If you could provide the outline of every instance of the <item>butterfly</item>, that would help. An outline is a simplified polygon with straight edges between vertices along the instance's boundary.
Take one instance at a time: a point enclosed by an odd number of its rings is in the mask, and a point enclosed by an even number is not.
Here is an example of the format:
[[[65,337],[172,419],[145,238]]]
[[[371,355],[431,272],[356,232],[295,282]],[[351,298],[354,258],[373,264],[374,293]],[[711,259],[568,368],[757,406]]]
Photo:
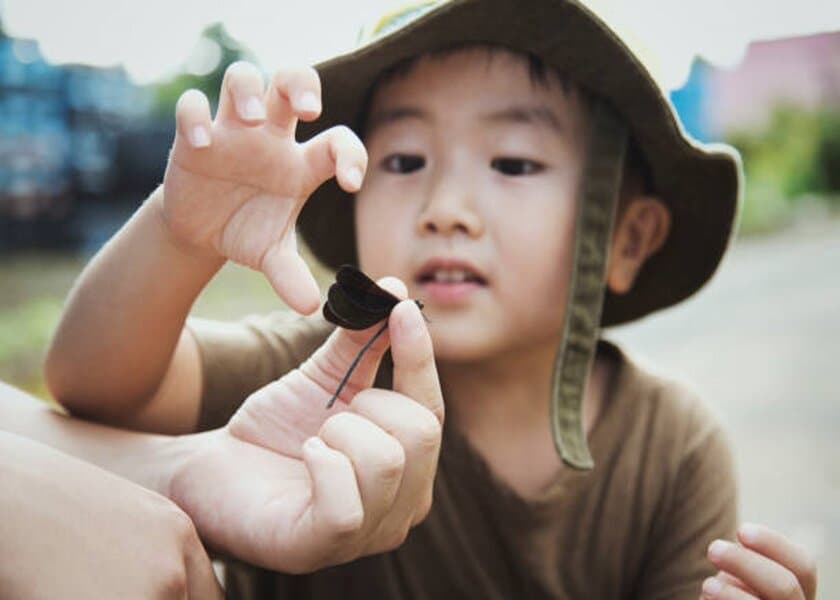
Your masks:
[[[327,409],[331,408],[364,353],[384,331],[388,325],[388,318],[392,309],[399,303],[400,299],[379,286],[364,273],[352,265],[344,264],[337,270],[335,282],[329,288],[326,301],[323,307],[323,315],[326,320],[346,329],[359,330],[368,328],[384,319],[385,323],[376,332],[362,347],[348,369],[331,398],[326,405]],[[425,307],[421,301],[413,300],[421,310]]]

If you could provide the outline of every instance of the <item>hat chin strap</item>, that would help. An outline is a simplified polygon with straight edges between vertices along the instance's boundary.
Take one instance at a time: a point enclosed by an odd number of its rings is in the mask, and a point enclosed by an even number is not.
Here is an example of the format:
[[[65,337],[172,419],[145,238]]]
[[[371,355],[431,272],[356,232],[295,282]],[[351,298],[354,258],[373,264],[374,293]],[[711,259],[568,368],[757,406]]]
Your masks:
[[[571,275],[564,321],[563,333],[554,362],[551,397],[551,427],[556,450],[566,464],[577,469],[592,469],[594,462],[588,446],[582,418],[582,403],[598,340],[605,287],[606,268],[628,136],[624,121],[603,101],[597,100],[593,107],[590,147],[578,199]]]

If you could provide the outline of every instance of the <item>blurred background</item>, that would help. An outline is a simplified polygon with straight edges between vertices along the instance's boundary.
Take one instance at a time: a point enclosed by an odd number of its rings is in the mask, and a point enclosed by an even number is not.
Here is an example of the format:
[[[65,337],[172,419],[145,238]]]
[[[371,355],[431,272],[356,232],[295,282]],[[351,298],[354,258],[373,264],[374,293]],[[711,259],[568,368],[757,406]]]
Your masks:
[[[637,323],[606,332],[652,369],[687,382],[705,399],[729,431],[738,461],[743,519],[768,523],[806,545],[819,559],[821,597],[840,599],[840,388],[835,377],[840,341],[840,5],[814,1],[718,0],[695,4],[599,0],[591,3],[641,54],[673,101],[686,130],[700,141],[732,143],[742,153],[748,185],[734,247],[710,285],[689,301]],[[174,104],[183,89],[198,87],[215,103],[225,66],[241,57],[259,64],[267,74],[281,64],[313,63],[353,47],[360,29],[377,15],[403,3],[386,0],[310,1],[304,6],[256,0],[244,3],[162,2],[6,0],[0,4],[0,378],[46,399],[40,362],[67,293],[85,263],[161,181],[174,128]],[[228,265],[195,304],[196,315],[224,319],[284,308],[260,275]],[[323,284],[330,275],[315,265]]]

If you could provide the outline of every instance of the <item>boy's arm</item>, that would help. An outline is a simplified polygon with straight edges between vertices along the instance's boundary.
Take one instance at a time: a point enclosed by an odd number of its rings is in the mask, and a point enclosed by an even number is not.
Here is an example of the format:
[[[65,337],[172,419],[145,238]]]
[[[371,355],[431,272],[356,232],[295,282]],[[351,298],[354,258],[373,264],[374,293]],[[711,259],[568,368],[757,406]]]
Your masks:
[[[224,76],[217,115],[212,120],[206,96],[194,89],[183,93],[176,108],[177,131],[161,189],[156,190],[128,224],[106,245],[83,274],[72,293],[48,356],[45,371],[48,386],[60,402],[73,412],[112,423],[170,432],[187,432],[195,425],[202,380],[196,345],[182,325],[196,296],[226,259],[263,271],[282,300],[299,313],[310,314],[321,304],[319,288],[296,248],[295,222],[308,196],[325,180],[334,176],[348,193],[359,190],[367,159],[363,144],[348,127],[334,127],[299,145],[294,136],[298,118],[315,119],[320,111],[320,82],[314,68],[278,70],[267,90],[256,67],[242,62],[231,65]]]
[[[48,353],[45,368],[46,381],[54,397],[75,414],[117,424],[168,433],[191,432],[196,422],[201,391],[201,368],[195,341],[183,325],[194,300],[223,263],[222,258],[187,252],[168,232],[161,218],[162,187],[159,187],[112,240],[108,242],[85,269],[71,292]]]

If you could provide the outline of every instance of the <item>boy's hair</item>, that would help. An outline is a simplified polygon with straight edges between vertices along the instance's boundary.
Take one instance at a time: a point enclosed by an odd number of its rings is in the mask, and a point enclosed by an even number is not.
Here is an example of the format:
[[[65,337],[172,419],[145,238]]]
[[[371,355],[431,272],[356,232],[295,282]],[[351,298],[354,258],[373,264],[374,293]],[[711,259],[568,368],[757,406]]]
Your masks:
[[[527,62],[530,81],[534,88],[549,89],[553,83],[559,84],[565,95],[577,95],[585,112],[589,113],[593,104],[592,95],[561,71],[546,64],[542,58],[535,54],[516,51],[500,45],[476,42],[464,42],[428,53],[404,59],[381,73],[369,90],[363,104],[360,119],[360,137],[366,138],[367,120],[371,103],[376,90],[390,82],[405,78],[412,72],[421,59],[441,60],[461,51],[478,49],[485,52],[488,62],[496,55],[503,53]],[[634,196],[653,192],[650,170],[635,140],[630,136],[624,159],[622,179],[616,211],[619,217]]]

